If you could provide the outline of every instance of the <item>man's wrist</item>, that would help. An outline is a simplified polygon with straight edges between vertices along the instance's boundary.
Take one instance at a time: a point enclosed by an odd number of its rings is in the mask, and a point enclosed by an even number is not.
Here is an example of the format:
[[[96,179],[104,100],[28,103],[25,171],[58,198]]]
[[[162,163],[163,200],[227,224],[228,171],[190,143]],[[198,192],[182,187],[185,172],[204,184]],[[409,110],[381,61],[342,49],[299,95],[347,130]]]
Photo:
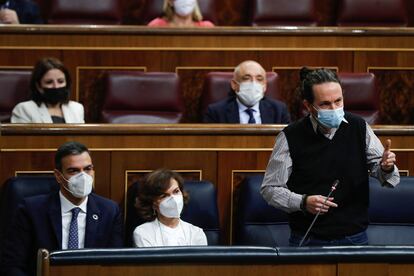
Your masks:
[[[394,171],[394,167],[395,165],[392,166],[392,167],[388,169],[384,169],[383,166],[380,166],[382,171],[383,172],[387,174],[392,173]]]
[[[306,212],[306,207],[307,199],[308,195],[307,194],[303,194],[302,197],[302,199],[300,205],[300,209],[304,212]]]

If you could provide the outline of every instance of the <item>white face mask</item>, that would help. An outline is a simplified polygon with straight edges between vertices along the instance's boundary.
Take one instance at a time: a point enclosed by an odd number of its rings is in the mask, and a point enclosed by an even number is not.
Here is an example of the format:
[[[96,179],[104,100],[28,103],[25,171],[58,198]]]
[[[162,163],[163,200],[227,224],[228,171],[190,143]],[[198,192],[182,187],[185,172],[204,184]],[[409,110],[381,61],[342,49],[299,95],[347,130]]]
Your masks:
[[[181,194],[176,194],[178,195],[173,195],[166,198],[161,201],[159,205],[159,210],[162,215],[168,218],[179,218],[182,210],[183,208],[183,195]]]
[[[78,198],[82,198],[90,194],[92,190],[93,182],[93,177],[88,174],[84,172],[81,172],[71,177],[67,180],[63,177],[68,183],[68,188],[66,188],[64,184],[63,187],[75,197]]]
[[[180,16],[187,16],[193,13],[196,4],[196,0],[175,0],[173,6],[174,4],[174,11]]]
[[[255,81],[251,82],[249,81],[247,82],[243,82],[239,84],[240,88],[238,93],[236,93],[236,94],[238,98],[245,106],[250,107],[254,106],[257,103],[264,97],[264,86],[261,84]]]

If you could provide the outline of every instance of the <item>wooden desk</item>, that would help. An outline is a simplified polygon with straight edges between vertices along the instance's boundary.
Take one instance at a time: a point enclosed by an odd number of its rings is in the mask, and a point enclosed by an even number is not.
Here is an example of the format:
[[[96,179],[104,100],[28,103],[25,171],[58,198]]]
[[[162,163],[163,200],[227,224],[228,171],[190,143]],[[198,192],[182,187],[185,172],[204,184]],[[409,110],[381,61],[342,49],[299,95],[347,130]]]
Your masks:
[[[66,141],[75,140],[86,144],[91,151],[96,171],[96,192],[122,204],[128,186],[148,172],[157,168],[165,167],[180,171],[187,179],[204,179],[216,184],[218,192],[218,200],[221,224],[226,235],[227,243],[232,241],[232,220],[237,200],[238,186],[246,175],[264,172],[275,141],[275,137],[284,126],[280,125],[218,125],[196,124],[156,125],[57,125],[37,124],[23,125],[3,124],[0,128],[0,183],[3,184],[6,179],[17,174],[35,173],[52,171],[54,167],[54,154],[57,148]],[[374,130],[382,141],[388,138],[392,138],[392,150],[397,153],[398,166],[402,173],[409,174],[414,173],[414,126],[373,126]]]
[[[147,248],[129,249],[105,250],[82,250],[70,252],[58,251],[49,253],[45,250],[39,251],[38,260],[39,276],[59,275],[63,276],[70,275],[87,276],[92,274],[99,275],[121,275],[125,276],[146,275],[219,275],[223,276],[238,275],[304,275],[335,276],[414,275],[412,260],[412,247],[380,247],[374,248],[362,247],[308,248],[289,249],[289,256],[283,254],[283,248],[254,247],[215,247],[193,248],[188,247],[168,248]]]

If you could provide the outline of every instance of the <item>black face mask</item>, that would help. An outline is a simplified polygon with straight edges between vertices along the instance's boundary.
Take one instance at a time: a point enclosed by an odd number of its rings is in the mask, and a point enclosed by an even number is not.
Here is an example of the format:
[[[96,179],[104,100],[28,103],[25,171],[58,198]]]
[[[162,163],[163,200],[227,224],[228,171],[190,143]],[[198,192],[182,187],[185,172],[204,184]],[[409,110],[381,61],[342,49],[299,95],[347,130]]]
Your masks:
[[[44,93],[43,94],[44,101],[49,104],[55,105],[55,104],[59,103],[63,103],[67,101],[69,96],[69,92],[66,87],[63,87],[59,88],[43,88]]]

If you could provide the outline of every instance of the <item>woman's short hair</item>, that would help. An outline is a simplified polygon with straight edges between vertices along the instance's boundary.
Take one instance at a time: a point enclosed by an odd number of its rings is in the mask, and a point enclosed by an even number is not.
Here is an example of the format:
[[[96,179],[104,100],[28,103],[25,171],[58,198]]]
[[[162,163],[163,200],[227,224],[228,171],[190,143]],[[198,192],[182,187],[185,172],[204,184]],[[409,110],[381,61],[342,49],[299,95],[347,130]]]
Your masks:
[[[163,193],[167,191],[170,186],[171,179],[176,180],[181,191],[183,195],[185,205],[188,201],[188,194],[184,190],[184,181],[182,177],[177,173],[171,170],[167,169],[157,169],[147,175],[143,183],[139,183],[138,192],[135,205],[137,209],[138,214],[140,218],[146,221],[153,221],[157,216],[157,215],[153,207],[154,203]]]
[[[310,69],[306,67],[302,67],[300,71],[301,93],[303,99],[310,103],[313,103],[314,99],[313,86],[316,85],[328,82],[335,82],[340,84],[339,79],[335,71],[328,69],[324,68],[314,69]]]
[[[71,78],[69,72],[60,60],[56,58],[50,57],[43,58],[36,63],[32,72],[31,77],[30,83],[31,99],[32,100],[37,103],[39,107],[44,100],[42,95],[38,89],[38,85],[40,88],[41,80],[45,74],[49,71],[53,69],[57,69],[63,72],[65,76],[66,83],[66,87],[70,92],[71,86]],[[69,100],[69,94],[67,98],[61,103],[67,103]]]
[[[172,20],[175,13],[173,5],[171,5],[169,0],[164,0],[163,9],[164,14],[168,21],[170,21]],[[192,18],[193,20],[198,22],[203,20],[203,17],[197,1],[196,2],[195,7],[193,12],[192,14]]]

